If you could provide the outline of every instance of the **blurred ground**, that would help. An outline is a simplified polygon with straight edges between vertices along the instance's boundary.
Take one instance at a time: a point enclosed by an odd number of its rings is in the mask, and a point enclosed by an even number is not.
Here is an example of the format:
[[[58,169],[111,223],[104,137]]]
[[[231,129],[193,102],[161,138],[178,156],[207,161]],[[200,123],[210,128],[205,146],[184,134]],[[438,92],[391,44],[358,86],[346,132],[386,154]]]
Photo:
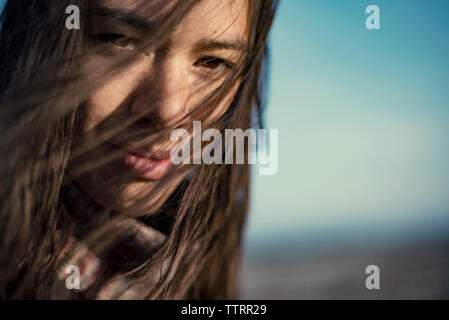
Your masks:
[[[310,252],[301,254],[291,248],[290,254],[284,249],[278,253],[274,250],[248,254],[243,265],[241,281],[241,298],[246,299],[449,299],[449,243],[430,243],[426,245],[411,245],[381,250],[375,249],[344,251],[332,251],[317,253]],[[366,276],[365,267],[372,264],[377,265],[380,269],[380,290],[367,290],[365,286]]]

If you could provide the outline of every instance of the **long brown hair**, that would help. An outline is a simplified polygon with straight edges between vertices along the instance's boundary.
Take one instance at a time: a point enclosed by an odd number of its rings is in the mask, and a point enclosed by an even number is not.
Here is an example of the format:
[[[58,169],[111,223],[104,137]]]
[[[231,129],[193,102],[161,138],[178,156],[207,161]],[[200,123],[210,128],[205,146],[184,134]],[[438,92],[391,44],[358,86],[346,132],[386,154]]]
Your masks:
[[[75,142],[78,109],[96,87],[131,63],[133,56],[116,60],[87,83],[84,70],[80,67],[86,49],[88,22],[85,13],[88,7],[87,0],[9,0],[1,16],[0,51],[0,171],[1,178],[0,191],[0,298],[47,298],[46,293],[53,283],[56,261],[68,234],[75,233],[78,227],[69,217],[61,192],[64,177],[72,160],[102,142],[100,138],[93,144]],[[203,165],[185,168],[184,174],[191,173],[173,193],[160,211],[173,211],[167,238],[162,247],[129,272],[129,276],[138,281],[150,276],[154,266],[159,266],[160,278],[154,286],[143,294],[141,298],[160,299],[171,299],[179,297],[179,292],[184,292],[184,297],[196,299],[226,299],[236,297],[238,268],[249,197],[249,165]],[[264,86],[267,76],[267,38],[278,4],[277,0],[249,0],[249,45],[241,62],[222,84],[207,97],[189,114],[189,118],[205,119],[239,78],[240,85],[228,109],[213,125],[219,128],[244,129],[263,126]],[[166,15],[159,26],[142,44],[145,49],[158,48],[181,20],[200,1],[184,0],[177,3]],[[85,234],[85,241],[100,251],[113,239],[108,225]],[[83,15],[81,30],[68,30],[65,26],[65,7],[76,4]],[[154,123],[154,132],[173,129],[188,117],[169,128]],[[101,164],[89,164],[87,171]],[[104,140],[118,132],[110,132]]]

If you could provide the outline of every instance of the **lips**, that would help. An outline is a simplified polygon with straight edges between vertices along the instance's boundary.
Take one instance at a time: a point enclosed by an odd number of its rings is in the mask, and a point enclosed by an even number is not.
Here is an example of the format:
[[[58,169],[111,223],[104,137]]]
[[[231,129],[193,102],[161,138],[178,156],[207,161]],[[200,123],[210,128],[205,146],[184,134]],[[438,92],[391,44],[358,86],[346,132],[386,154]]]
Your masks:
[[[125,155],[121,159],[126,167],[130,168],[133,170],[142,178],[150,180],[156,180],[162,178],[169,170],[172,164],[170,157],[170,152],[167,151],[163,152],[143,152],[139,150],[135,151],[130,148],[126,146],[113,145],[113,147],[122,151]]]

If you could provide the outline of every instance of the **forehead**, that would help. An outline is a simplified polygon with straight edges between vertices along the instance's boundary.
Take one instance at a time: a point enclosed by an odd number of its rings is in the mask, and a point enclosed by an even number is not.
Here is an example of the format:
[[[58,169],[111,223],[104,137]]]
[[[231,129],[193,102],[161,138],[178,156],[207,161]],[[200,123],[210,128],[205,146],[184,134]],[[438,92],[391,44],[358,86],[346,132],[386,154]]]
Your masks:
[[[247,37],[248,13],[248,4],[249,0],[201,0],[188,14],[177,27],[175,33],[183,39],[200,38],[213,38],[217,40],[237,40],[244,41]],[[93,5],[132,12],[149,21],[155,19],[159,16],[165,13],[174,6],[175,1],[165,0],[90,0]]]

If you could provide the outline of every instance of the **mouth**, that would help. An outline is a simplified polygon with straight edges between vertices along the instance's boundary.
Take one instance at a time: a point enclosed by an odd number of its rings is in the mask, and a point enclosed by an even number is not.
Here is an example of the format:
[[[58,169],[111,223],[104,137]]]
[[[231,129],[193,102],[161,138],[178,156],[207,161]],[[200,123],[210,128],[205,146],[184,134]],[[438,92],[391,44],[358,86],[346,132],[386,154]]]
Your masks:
[[[162,178],[169,170],[172,165],[169,151],[159,152],[143,152],[139,150],[133,150],[127,146],[113,145],[111,146],[119,150],[124,154],[120,159],[126,167],[131,169],[141,178],[148,180],[157,180]]]

